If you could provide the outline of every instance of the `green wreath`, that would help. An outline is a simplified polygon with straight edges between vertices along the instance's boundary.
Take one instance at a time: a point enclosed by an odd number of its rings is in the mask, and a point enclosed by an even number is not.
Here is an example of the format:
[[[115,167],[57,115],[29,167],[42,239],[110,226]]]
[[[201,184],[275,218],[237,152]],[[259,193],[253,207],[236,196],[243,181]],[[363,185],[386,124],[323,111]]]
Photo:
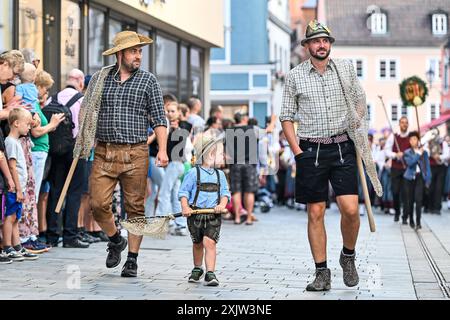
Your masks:
[[[416,76],[412,76],[404,80],[400,83],[400,95],[404,106],[411,106],[416,107],[424,103],[428,94],[428,89],[426,84],[423,80]]]

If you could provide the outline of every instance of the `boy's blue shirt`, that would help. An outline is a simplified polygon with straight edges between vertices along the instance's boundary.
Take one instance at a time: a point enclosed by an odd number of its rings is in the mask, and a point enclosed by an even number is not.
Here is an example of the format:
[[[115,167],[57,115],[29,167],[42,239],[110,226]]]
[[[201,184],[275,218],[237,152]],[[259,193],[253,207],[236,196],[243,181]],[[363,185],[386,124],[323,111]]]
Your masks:
[[[32,105],[33,108],[36,108],[35,104],[39,102],[38,99],[39,94],[38,91],[37,87],[32,83],[24,83],[26,84],[21,84],[16,86],[16,94],[17,96],[21,96],[23,101],[28,104]]]
[[[178,197],[180,200],[183,197],[187,198],[190,205],[194,205],[194,200],[197,188],[197,169],[194,167],[186,174],[184,178],[181,186],[179,190]],[[218,205],[217,198],[217,192],[206,192],[200,191],[197,201],[197,207],[202,208],[213,208]],[[200,179],[201,183],[217,183],[217,176],[215,170],[212,168],[200,168]],[[230,201],[231,195],[228,189],[228,184],[224,172],[218,169],[220,181],[220,198],[225,197]]]

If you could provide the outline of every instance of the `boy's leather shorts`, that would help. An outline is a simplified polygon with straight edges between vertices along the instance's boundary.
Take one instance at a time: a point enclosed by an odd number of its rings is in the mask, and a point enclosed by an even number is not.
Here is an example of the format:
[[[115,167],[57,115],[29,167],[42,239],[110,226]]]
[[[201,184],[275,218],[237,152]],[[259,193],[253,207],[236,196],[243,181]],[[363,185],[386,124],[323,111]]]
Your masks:
[[[188,217],[187,220],[188,227],[193,243],[197,244],[203,242],[203,238],[207,237],[213,240],[217,243],[219,239],[220,235],[221,223],[221,214],[196,214]]]

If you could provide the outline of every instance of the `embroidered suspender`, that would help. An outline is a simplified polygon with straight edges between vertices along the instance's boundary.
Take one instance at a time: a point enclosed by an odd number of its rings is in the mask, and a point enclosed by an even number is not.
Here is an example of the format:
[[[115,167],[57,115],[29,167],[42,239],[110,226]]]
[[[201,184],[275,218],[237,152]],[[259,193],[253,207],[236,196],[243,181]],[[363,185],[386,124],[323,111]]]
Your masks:
[[[195,197],[194,198],[193,207],[197,207],[197,203],[200,191],[207,192],[217,192],[218,200],[217,199],[217,204],[221,203],[220,202],[220,177],[218,169],[214,169],[216,173],[217,179],[217,183],[201,183],[201,175],[200,168],[197,164],[196,168],[197,174],[197,181],[196,185],[197,185]]]

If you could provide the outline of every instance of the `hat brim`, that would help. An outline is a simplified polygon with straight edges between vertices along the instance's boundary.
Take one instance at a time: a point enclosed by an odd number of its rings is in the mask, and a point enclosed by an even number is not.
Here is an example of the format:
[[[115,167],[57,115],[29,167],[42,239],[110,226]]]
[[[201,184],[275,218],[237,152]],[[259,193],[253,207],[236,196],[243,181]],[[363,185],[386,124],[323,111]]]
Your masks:
[[[123,50],[137,46],[144,46],[149,45],[154,42],[153,41],[151,38],[141,35],[139,35],[139,37],[141,41],[137,43],[133,43],[131,42],[128,44],[124,45],[120,45],[109,49],[104,52],[103,51],[103,56],[108,56],[116,53]]]
[[[301,41],[301,45],[303,46],[310,40],[317,38],[329,38],[331,44],[335,42],[335,38],[325,33],[319,33],[317,34],[304,39]]]

